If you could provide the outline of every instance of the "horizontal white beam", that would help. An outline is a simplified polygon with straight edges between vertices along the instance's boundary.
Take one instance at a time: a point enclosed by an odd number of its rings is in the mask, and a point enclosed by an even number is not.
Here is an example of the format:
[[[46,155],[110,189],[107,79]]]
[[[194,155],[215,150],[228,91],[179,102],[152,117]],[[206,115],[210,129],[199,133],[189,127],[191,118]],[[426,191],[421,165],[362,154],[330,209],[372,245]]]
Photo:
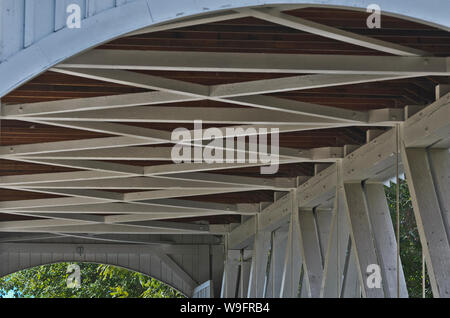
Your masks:
[[[248,96],[234,97],[226,99],[226,102],[242,105],[264,109],[281,111],[294,114],[312,115],[321,118],[326,118],[335,120],[337,119],[346,122],[368,122],[368,113],[340,108],[320,105],[281,98],[270,96],[257,95],[255,96]]]
[[[264,109],[246,108],[202,107],[163,107],[157,106],[147,107],[137,106],[126,108],[118,108],[110,110],[104,110],[86,111],[54,114],[34,116],[29,118],[30,120],[47,121],[78,121],[101,122],[148,122],[156,123],[160,122],[167,123],[190,123],[200,119],[203,123],[234,124],[255,124],[280,125],[289,124],[306,125],[329,124],[339,124],[343,122],[327,118],[318,118],[315,116],[295,114]],[[7,117],[10,119],[27,120],[28,117]]]
[[[22,209],[35,209],[32,211],[45,212],[70,212],[72,208],[82,211],[89,212],[92,208],[94,212],[109,212],[114,213],[114,211],[121,213],[121,206],[117,205],[102,205],[106,203],[116,203],[122,200],[119,193],[115,201],[111,199],[106,199],[90,197],[87,195],[93,196],[98,195],[92,191],[83,190],[84,197],[74,192],[78,190],[70,190],[71,195],[78,195],[78,197],[67,197],[44,199],[21,200],[9,201],[0,201],[0,210],[25,211]],[[164,211],[178,211],[178,208],[205,211],[212,211],[243,214],[254,214],[259,212],[259,204],[225,204],[190,200],[172,199],[156,199],[154,200],[147,200],[135,202],[136,206],[132,206],[128,213],[148,213],[154,211],[153,209]],[[91,205],[100,204],[98,210]],[[69,190],[64,190],[65,195],[69,195]],[[137,205],[142,205],[144,208],[138,208]],[[58,192],[61,196],[63,191]],[[38,191],[46,192],[43,189]],[[55,189],[52,193],[57,193]],[[83,205],[83,207],[74,207]],[[127,204],[127,209],[130,208]]]
[[[134,243],[133,245],[129,244],[87,243],[82,244],[84,254],[109,253],[126,253],[146,254],[161,253],[185,255],[191,255],[198,245],[186,244],[175,244],[169,241],[164,241],[152,239],[147,241],[142,239],[128,240],[124,237],[111,235],[97,236],[90,236],[79,234],[81,235],[64,235],[64,236],[115,242]],[[38,242],[34,243],[4,243],[0,244],[1,250],[6,252],[21,253],[67,253],[71,251],[76,253],[81,244],[72,243],[47,243]]]
[[[231,97],[244,96],[259,94],[265,94],[322,88],[372,82],[393,80],[411,77],[406,75],[402,76],[396,75],[387,75],[337,74],[314,74],[310,75],[303,75],[269,79],[258,80],[225,84],[221,84],[210,86],[210,96],[228,99]]]
[[[231,193],[242,192],[256,190],[258,189],[253,188],[244,188],[222,189],[218,188],[212,189],[192,189],[186,188],[188,189],[164,190],[160,190],[146,191],[126,193],[124,195],[123,201],[126,202],[142,201],[147,200],[163,199],[185,197],[199,196],[216,194]]]
[[[345,75],[319,74],[260,80],[212,86],[207,86],[196,84],[192,88],[193,84],[177,80],[170,80],[165,78],[126,71],[116,70],[76,69],[62,69],[56,71],[76,76],[117,83],[146,88],[164,90],[160,92],[152,92],[103,97],[83,98],[64,101],[55,101],[14,105],[5,105],[2,114],[5,118],[10,117],[19,117],[69,112],[74,111],[108,109],[176,102],[190,101],[200,99],[210,99],[225,102],[294,113],[316,115],[320,117],[332,118],[337,115],[336,119],[355,121],[367,121],[367,118],[358,112],[351,112],[342,109],[308,103],[297,102],[273,97],[268,100],[267,96],[258,95],[243,100],[224,98],[259,94],[263,94],[293,90],[352,84],[367,82],[402,78],[408,76],[351,75]]]
[[[147,141],[142,139],[126,137],[107,137],[103,138],[97,138],[77,140],[69,141],[40,143],[9,146],[0,146],[0,155],[6,156],[34,154],[38,153],[77,150],[81,150],[105,148],[112,148],[128,146],[144,145],[150,143]]]
[[[450,93],[448,93],[423,110],[418,112],[405,122],[404,127],[404,142],[406,147],[421,147],[446,148],[450,148]]]
[[[7,105],[2,105],[1,115],[4,117],[13,116],[25,116],[43,114],[61,113],[74,111],[108,109],[147,105],[155,105],[169,103],[191,101],[199,100],[200,98],[189,97],[184,95],[161,91],[151,91],[153,92],[136,93],[97,97],[81,98],[72,99],[21,104]]]
[[[0,177],[0,187],[17,186],[32,188],[49,183],[57,183],[60,185],[65,182],[72,182],[84,184],[88,183],[92,180],[94,185],[101,186],[101,180],[112,180],[111,186],[120,180],[125,180],[120,184],[126,187],[133,186],[127,180],[128,176],[120,173],[116,173],[92,171],[78,171],[76,172],[48,173],[23,175],[3,176]],[[185,173],[181,174],[162,175],[158,177],[179,180],[185,180],[192,181],[192,187],[195,187],[195,182],[199,182],[217,185],[218,184],[243,186],[282,189],[294,187],[295,179],[287,178],[257,178],[217,174],[195,173]],[[148,180],[137,178],[133,180],[141,180],[143,186],[158,181],[160,186],[170,186],[164,179],[152,179],[148,176]],[[330,154],[322,156],[322,159],[331,158],[335,157],[330,150]],[[312,158],[317,159],[316,154]],[[182,186],[183,182],[177,184]]]
[[[348,111],[328,106],[316,105],[316,104],[285,100],[283,99],[258,95],[241,100],[239,98],[229,99],[222,99],[220,96],[210,97],[211,93],[209,86],[155,76],[139,73],[121,70],[83,69],[62,69],[57,72],[68,73],[72,75],[137,87],[149,89],[153,89],[182,94],[191,97],[198,97],[259,108],[288,112],[294,114],[309,115],[334,119],[345,121],[367,121],[362,112],[359,117],[356,111]]]
[[[37,183],[48,182],[78,181],[98,180],[114,178],[121,177],[127,177],[120,173],[103,172],[95,171],[78,171],[76,172],[43,173],[35,174],[22,175],[0,176],[0,183],[2,186],[13,185],[20,185]]]
[[[185,173],[187,174],[172,175],[157,177],[145,177],[113,178],[93,180],[64,181],[60,182],[43,182],[23,185],[29,189],[49,188],[54,189],[149,189],[170,189],[174,190],[189,189],[203,189],[244,190],[246,189],[251,190],[256,188],[261,189],[273,189],[282,190],[296,187],[296,178],[263,178],[245,177],[204,173]],[[0,187],[15,185],[2,183],[0,177]],[[220,182],[221,179],[228,182]]]
[[[198,231],[167,229],[150,228],[134,226],[114,224],[92,224],[82,225],[79,224],[75,225],[51,226],[44,227],[26,228],[1,228],[1,232],[14,232],[37,233],[88,233],[105,234],[109,233],[126,234],[222,234],[224,231],[218,232]]]
[[[211,183],[225,184],[234,185],[254,187],[258,187],[274,189],[283,189],[287,190],[296,187],[297,182],[296,178],[278,178],[280,177],[272,178],[268,178],[240,176],[236,175],[207,173],[195,172],[190,173],[184,173],[167,175],[162,175],[160,179],[165,178],[174,179],[177,183],[180,180],[195,181],[199,181]]]
[[[210,210],[203,208],[197,208],[199,209],[171,206],[165,206],[153,204],[123,203],[108,203],[86,204],[80,204],[79,205],[53,206],[30,208],[10,208],[1,210],[2,212],[9,213],[25,213],[31,215],[34,213],[48,213],[46,214],[54,213],[77,214],[83,213],[90,214],[120,214],[127,213],[135,215],[181,214],[204,213],[230,213],[224,211]]]
[[[448,76],[450,72],[448,57],[419,57],[336,55],[304,54],[278,54],[242,53],[190,52],[156,51],[108,50],[93,50],[68,60],[58,65],[58,68],[92,68],[140,70],[191,71],[234,72],[302,73],[333,74],[393,75],[438,76]]]
[[[132,177],[128,178],[115,178],[95,180],[64,181],[62,182],[44,182],[26,185],[25,187],[31,189],[35,188],[68,189],[149,189],[170,189],[174,190],[191,189],[230,189],[236,189],[249,188],[249,185],[227,184],[216,182],[188,180],[160,178],[156,177]],[[269,188],[263,185],[263,181],[259,188]],[[0,187],[4,186],[4,184],[0,183]]]
[[[67,121],[55,122],[39,121],[32,119],[28,121],[50,124],[63,127],[106,133],[122,135],[124,137],[113,137],[86,139],[61,142],[50,142],[0,147],[0,157],[7,158],[14,156],[26,155],[30,158],[34,157],[40,159],[58,159],[58,152],[62,152],[92,150],[94,151],[100,149],[106,153],[119,153],[124,149],[112,150],[116,148],[129,147],[136,145],[154,145],[167,143],[172,144],[177,142],[172,140],[170,132],[153,129],[144,128],[112,123],[78,122]],[[271,128],[277,128],[279,133],[316,129],[323,129],[329,127],[329,124],[311,125],[285,125],[279,126],[271,124],[267,125],[251,125],[224,127],[219,128],[224,138],[229,137],[236,137],[240,136],[244,137],[258,135],[260,134],[259,128],[266,128],[269,133]],[[152,154],[159,157],[155,150],[149,150],[149,148],[131,148],[129,154],[136,153],[137,159],[135,160],[140,160],[139,156],[151,158]],[[190,130],[190,137],[182,141],[188,145],[193,141],[197,141],[205,139],[205,135],[199,133],[195,130]],[[208,146],[206,139],[201,146],[206,147]],[[348,125],[346,124],[339,124],[340,128]],[[119,160],[119,158],[112,156],[112,160]],[[55,154],[54,158],[48,155],[49,154]],[[37,154],[47,154],[46,156],[40,156]]]

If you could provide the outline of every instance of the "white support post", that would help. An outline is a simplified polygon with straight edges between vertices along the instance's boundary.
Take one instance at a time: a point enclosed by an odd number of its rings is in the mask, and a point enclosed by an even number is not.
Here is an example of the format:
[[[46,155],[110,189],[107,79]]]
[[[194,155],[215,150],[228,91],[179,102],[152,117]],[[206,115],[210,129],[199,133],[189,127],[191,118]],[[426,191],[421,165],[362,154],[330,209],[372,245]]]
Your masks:
[[[266,274],[267,265],[268,261],[268,255],[270,247],[270,232],[260,230],[259,218],[256,214],[256,224],[257,228],[253,248],[253,252],[250,273],[248,291],[248,298],[259,298],[263,297]]]
[[[384,297],[383,288],[370,288],[366,282],[368,277],[367,270],[369,265],[374,264],[379,265],[379,261],[378,261],[368,214],[368,207],[361,183],[345,183],[344,186],[346,209],[348,218],[352,243],[352,250],[354,251],[359,277],[360,284],[362,287],[362,293],[363,297],[374,298],[380,298]]]
[[[324,262],[324,268],[320,296],[323,298],[339,298],[343,289],[343,282],[346,272],[345,270],[347,249],[350,235],[347,217],[345,210],[346,208],[342,187],[342,183],[338,181],[338,187],[336,193],[333,213],[331,222],[328,242]]]
[[[227,253],[224,268],[223,277],[222,281],[221,298],[235,298],[238,285],[238,277],[240,250],[228,250]]]
[[[305,287],[306,289],[308,297],[317,298],[320,296],[320,291],[323,271],[320,246],[319,237],[313,210],[309,209],[310,210],[300,210],[299,216],[300,232],[302,237],[303,253],[304,263],[303,261],[304,277],[304,281],[306,284],[302,285],[302,291]]]
[[[332,210],[319,211],[321,210],[316,210],[314,214],[317,229],[321,255],[322,266],[324,266],[328,243],[329,238],[331,229],[332,215]]]
[[[397,298],[397,244],[391,217],[384,190],[383,184],[378,183],[376,184],[366,184],[364,187],[367,199],[369,216],[372,227],[382,274],[384,292],[386,297],[393,298]],[[399,269],[400,281],[400,297],[407,298],[408,294],[405,279],[401,262],[400,263]]]
[[[358,277],[358,270],[356,262],[355,254],[355,250],[351,245],[351,240],[349,240],[349,248],[346,252],[346,264],[345,268],[344,279],[341,294],[341,298],[361,298],[361,289]]]
[[[287,228],[283,227],[278,229],[273,232],[273,237],[271,254],[271,258],[268,283],[266,297],[271,298],[278,298],[280,295],[280,291],[283,275],[283,268],[285,257],[287,243],[288,237],[288,232]]]
[[[310,296],[310,291],[309,282],[304,270],[306,266],[302,266],[300,292],[299,298],[309,298]]]
[[[280,294],[280,298],[293,298],[297,297],[302,264],[301,241],[298,210],[298,204],[296,191],[292,191],[290,196],[292,204],[291,209],[291,214],[289,230],[284,263],[282,280]]]
[[[450,154],[448,149],[429,149],[428,152],[429,159],[432,170],[434,184],[436,188],[436,192],[440,204],[444,225],[446,229],[447,236],[450,242],[450,184],[449,180],[450,176]]]
[[[450,257],[449,228],[448,224],[449,218],[449,199],[450,193],[448,180],[450,173],[450,162],[448,149],[435,149],[431,150],[421,149],[408,149],[402,148],[402,160],[405,167],[408,185],[411,193],[412,200],[415,216],[426,261],[427,268],[434,297],[450,297]]]
[[[254,251],[242,249],[240,255],[240,270],[239,289],[238,296],[241,298],[246,298],[248,294],[251,266],[252,262],[251,261],[251,257],[247,256],[247,252],[251,252],[252,253]]]

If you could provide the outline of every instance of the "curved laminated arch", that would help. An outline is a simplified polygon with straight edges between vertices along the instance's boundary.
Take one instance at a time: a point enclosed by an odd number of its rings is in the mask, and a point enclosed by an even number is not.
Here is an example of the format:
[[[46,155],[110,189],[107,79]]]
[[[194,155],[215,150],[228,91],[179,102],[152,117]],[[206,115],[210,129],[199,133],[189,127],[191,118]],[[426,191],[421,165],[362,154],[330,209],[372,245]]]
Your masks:
[[[355,10],[364,10],[373,2],[369,0],[275,0],[188,0],[179,1],[176,6],[171,2],[160,0],[138,0],[130,1],[116,0],[112,6],[94,15],[88,13],[80,29],[73,29],[63,28],[51,33],[8,57],[0,64],[0,72],[2,79],[0,86],[0,97],[53,66],[75,55],[106,42],[141,29],[177,20],[215,12],[253,6],[292,5],[339,7]],[[395,16],[449,30],[450,26],[447,17],[450,7],[450,3],[445,0],[437,0],[424,2],[419,0],[409,1],[407,6],[403,0],[378,0],[377,3],[383,11]],[[23,9],[26,11],[29,2],[31,10],[37,12],[32,5],[32,0],[27,0]],[[66,15],[65,10],[59,11],[54,8],[56,21],[56,14]],[[34,33],[33,24],[28,29],[28,33]],[[95,6],[97,1],[91,1],[88,6]],[[31,16],[31,22],[34,23],[35,18]],[[27,35],[27,27],[22,31]]]
[[[130,271],[145,275],[161,282],[181,293],[185,296],[187,295],[183,293],[183,292],[177,289],[176,287],[169,284],[155,277],[154,277],[147,273],[136,270],[136,269],[125,266],[123,266],[119,264],[113,264],[96,262],[88,261],[81,261],[73,259],[69,259],[71,260],[57,261],[56,261],[34,265],[27,267],[21,268],[15,271],[11,272],[5,274],[0,272],[0,278],[25,270],[31,269],[39,266],[43,266],[56,264],[63,263],[77,263],[90,264],[105,265],[109,265],[124,269]]]
[[[169,265],[158,255],[150,251],[137,253],[125,246],[117,246],[109,247],[104,244],[93,246],[80,244],[76,245],[58,244],[57,248],[52,244],[48,245],[40,244],[37,250],[29,246],[22,244],[17,248],[17,244],[11,245],[5,244],[0,250],[0,277],[6,276],[15,272],[43,265],[66,262],[93,263],[104,264],[116,266],[144,274],[160,281],[172,287],[188,297],[192,296],[197,283],[193,284],[189,279],[183,278],[174,266]],[[77,252],[77,246],[83,246],[83,253]],[[141,249],[146,249],[143,245]]]

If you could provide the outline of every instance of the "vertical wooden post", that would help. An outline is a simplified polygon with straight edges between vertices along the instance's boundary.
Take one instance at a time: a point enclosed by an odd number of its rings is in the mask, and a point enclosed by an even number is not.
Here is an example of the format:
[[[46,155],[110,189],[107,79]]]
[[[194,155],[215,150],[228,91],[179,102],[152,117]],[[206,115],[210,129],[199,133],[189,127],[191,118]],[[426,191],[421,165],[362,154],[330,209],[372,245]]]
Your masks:
[[[434,297],[450,297],[450,265],[449,220],[449,198],[450,194],[449,185],[450,167],[448,149],[439,149],[427,151],[426,149],[407,149],[403,148],[402,153],[403,163],[405,168],[409,189],[411,194],[415,217],[426,261],[427,268]]]
[[[303,265],[305,281],[306,285],[301,288],[307,287],[308,295],[309,297],[318,298],[320,295],[320,291],[323,271],[320,247],[319,238],[319,232],[318,234],[314,215],[312,209],[308,210],[301,210],[299,214],[299,220],[303,254]]]
[[[374,243],[373,236],[368,214],[368,207],[361,183],[346,183],[344,185],[345,201],[348,209],[346,209],[350,228],[350,234],[352,241],[352,250],[354,251],[355,259],[358,271],[360,284],[362,288],[362,293],[363,297],[377,298],[384,297],[383,288],[369,288],[366,281],[368,277],[367,269],[369,265],[374,264],[379,265],[379,261],[376,254],[376,249]]]

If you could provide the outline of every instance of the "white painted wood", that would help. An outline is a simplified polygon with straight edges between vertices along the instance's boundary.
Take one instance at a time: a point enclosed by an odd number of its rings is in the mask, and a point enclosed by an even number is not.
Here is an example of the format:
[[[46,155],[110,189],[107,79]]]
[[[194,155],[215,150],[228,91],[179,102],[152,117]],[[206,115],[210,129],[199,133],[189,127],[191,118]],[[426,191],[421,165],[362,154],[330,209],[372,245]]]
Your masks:
[[[162,176],[157,180],[164,180],[164,178],[167,178],[180,181],[181,180],[188,180],[191,182],[202,182],[224,184],[246,186],[256,187],[258,186],[270,188],[275,189],[288,189],[295,188],[296,180],[293,178],[265,178],[257,177],[259,178],[252,177],[233,175],[225,175],[210,173],[188,173],[184,174],[173,174],[166,176]]]
[[[222,287],[220,297],[223,298],[236,298],[236,293],[238,286],[238,277],[240,250],[228,250],[226,257],[223,274]]]
[[[219,211],[209,211],[204,208],[199,207],[198,209],[193,208],[175,207],[162,206],[157,204],[151,204],[147,202],[146,204],[134,203],[107,203],[87,204],[83,204],[64,206],[54,206],[35,208],[11,208],[3,211],[8,212],[22,212],[30,214],[35,213],[79,213],[112,214],[119,214],[128,213],[136,215],[143,214],[143,215],[162,214],[169,214],[173,213],[177,214],[206,213],[212,212],[225,213],[229,213],[231,212]]]
[[[447,76],[449,71],[446,65],[448,58],[434,57],[358,56],[331,55],[283,54],[231,53],[153,51],[93,50],[68,60],[58,65],[58,68],[92,68],[142,70],[163,70],[167,71],[182,70],[190,71],[235,72],[252,72],[289,73],[344,74],[385,75],[414,75],[418,76],[431,75]]]
[[[443,97],[450,92],[450,84],[438,84],[437,86],[436,84],[435,90],[436,100],[437,100]]]
[[[320,295],[323,268],[322,263],[319,239],[319,235],[315,221],[314,215],[312,210],[302,210],[301,208],[299,215],[299,221],[303,254],[303,265],[305,285],[302,285],[302,290],[306,287],[308,297],[313,298],[318,298]]]
[[[450,117],[450,93],[448,93],[438,100],[417,113],[408,119],[403,126],[403,136],[405,147],[415,147],[419,148],[431,146],[436,144],[444,139],[447,139],[450,134],[450,124],[448,120]],[[448,148],[448,144],[447,146],[441,148]]]
[[[389,209],[384,190],[383,184],[366,184],[364,188],[367,200],[368,207],[368,211],[378,255],[380,263],[384,292],[386,297],[391,298],[397,298],[397,247],[395,234]],[[404,298],[408,298],[408,293],[403,270],[402,263],[400,262],[399,270],[400,280],[400,297]]]
[[[124,137],[107,137],[105,138],[97,138],[81,140],[58,142],[54,142],[30,144],[10,146],[8,147],[4,146],[0,147],[0,155],[20,155],[33,154],[47,152],[53,152],[75,150],[82,150],[104,148],[111,148],[146,144],[148,141],[136,138]]]
[[[338,124],[342,121],[325,118],[320,118],[308,115],[304,115],[288,113],[271,110],[248,108],[243,108],[236,112],[233,108],[215,107],[181,107],[173,108],[169,107],[153,106],[150,112],[148,107],[140,106],[135,107],[117,108],[110,110],[93,110],[78,112],[71,112],[33,116],[31,119],[35,119],[41,121],[79,121],[102,122],[149,122],[180,123],[193,122],[201,119],[203,123],[231,124],[278,125],[292,124],[301,125],[334,124]],[[26,120],[26,116],[21,118]]]
[[[248,106],[271,110],[275,110],[295,114],[312,115],[320,118],[337,119],[343,122],[364,122],[368,121],[368,115],[362,112],[327,106],[326,106],[286,99],[270,96],[257,95],[253,96],[244,96],[227,98],[224,101],[231,103]]]
[[[151,33],[173,29],[191,26],[195,25],[211,23],[229,20],[241,18],[246,16],[245,14],[238,12],[233,11],[229,12],[226,12],[209,15],[204,17],[196,17],[188,19],[175,22],[171,22],[166,24],[155,26],[149,27],[129,33],[128,36],[132,36],[142,34]]]
[[[273,237],[271,253],[271,259],[269,271],[268,283],[266,289],[266,297],[271,298],[278,298],[280,295],[280,291],[282,279],[284,261],[285,257],[287,240],[288,234],[287,227],[285,226],[280,228],[273,232]]]
[[[257,80],[235,83],[214,85],[210,86],[210,96],[225,98],[258,94],[264,94],[311,89],[337,86],[389,80],[405,78],[401,76],[362,75],[356,75],[314,74],[312,75],[307,75],[293,76],[271,79]]]
[[[81,69],[55,69],[55,71],[67,74],[116,83],[124,85],[135,86],[142,88],[166,91],[170,93],[177,93],[186,95],[190,97],[197,97],[210,98],[210,87],[197,84],[138,73],[120,70],[103,70]],[[217,95],[212,99],[224,102],[231,103],[265,109],[287,112],[295,114],[310,115],[320,117],[340,120],[344,122],[363,122],[367,121],[367,115],[361,112],[353,111],[348,111],[328,106],[324,106],[267,96],[258,95],[245,97],[245,96],[223,99]]]
[[[376,50],[387,53],[403,56],[415,56],[426,55],[426,53],[420,50],[402,46],[395,43],[391,43],[365,36],[349,32],[343,30],[304,19],[283,13],[276,9],[244,9],[241,11],[258,18],[299,30],[340,41]]]
[[[64,68],[66,69],[53,68],[52,71],[69,75],[110,82],[123,85],[138,87],[151,90],[156,90],[185,95],[192,97],[206,97],[209,93],[209,87],[204,85],[156,76],[140,73],[123,70],[93,69],[76,69]]]
[[[210,280],[208,280],[195,288],[193,292],[193,297],[191,298],[213,298],[213,285],[212,287],[213,282]]]
[[[49,173],[45,173],[25,175],[1,176],[0,181],[1,186],[12,185],[31,185],[35,183],[50,182],[84,181],[93,180],[100,180],[112,178],[127,177],[120,173],[107,172],[93,171],[79,171],[77,172]]]
[[[26,188],[41,188],[64,189],[143,189],[180,189],[178,190],[187,189],[236,189],[236,190],[244,188],[270,188],[264,185],[259,187],[215,182],[187,180],[174,179],[155,177],[132,177],[130,178],[115,178],[95,180],[79,181],[48,182],[42,183],[27,184]]]
[[[362,286],[362,294],[364,297],[373,298],[384,297],[383,288],[369,288],[366,283],[367,275],[367,267],[371,264],[375,264],[379,265],[379,260],[377,259],[376,250],[373,240],[373,234],[371,228],[369,219],[367,202],[361,184],[355,183],[345,183],[344,188],[347,217],[348,217],[352,247],[354,251],[360,285]]]
[[[258,190],[254,188],[243,188],[239,189],[233,188],[235,189],[178,189],[174,190],[170,189],[164,190],[156,190],[136,192],[125,193],[123,199],[124,202],[142,201],[147,200],[164,199],[182,197],[186,197],[206,195],[226,193],[231,193]]]
[[[255,239],[253,245],[253,251],[250,271],[248,289],[247,298],[262,298],[264,293],[265,282],[270,244],[270,233],[257,228],[256,230]],[[257,221],[257,227],[261,225],[259,225]]]
[[[436,194],[438,198],[442,214],[443,220],[449,240],[450,240],[450,184],[449,180],[450,176],[450,154],[448,149],[428,149],[428,159],[430,164],[431,170],[433,176],[433,180],[436,190]]]
[[[249,285],[251,269],[252,261],[251,262],[251,257],[246,254],[251,253],[252,253],[252,250],[241,250],[240,267],[240,272],[239,289],[238,294],[239,298],[246,298],[248,294]]]
[[[343,283],[341,294],[341,298],[361,298],[361,290],[357,265],[355,255],[355,250],[352,248],[351,241],[349,241],[349,249],[347,250],[347,254],[345,276]]]
[[[320,210],[316,209],[314,214],[318,235],[320,247],[322,266],[324,265],[325,261],[325,257],[327,250],[329,237],[330,235],[333,212],[332,209],[326,210]]]
[[[343,289],[343,281],[345,274],[346,257],[349,239],[349,229],[347,215],[345,211],[345,199],[343,196],[342,189],[340,189],[335,200],[329,236],[326,253],[324,259],[324,269],[322,279],[320,297],[323,298],[339,298]]]
[[[402,148],[402,160],[406,168],[407,180],[411,196],[417,225],[427,266],[427,270],[430,280],[434,297],[441,297],[446,298],[450,297],[450,281],[448,268],[450,263],[450,245],[448,235],[448,228],[443,221],[444,216],[443,211],[447,209],[441,207],[434,180],[429,157],[425,149],[406,149]],[[442,185],[442,177],[447,178],[448,176],[439,176],[438,185]],[[443,194],[442,190],[446,190],[446,187],[440,187],[440,195]],[[441,167],[448,163],[448,158],[446,163],[443,162],[439,163]],[[446,171],[439,168],[438,171]]]
[[[32,266],[48,264],[52,262],[71,262],[75,261],[96,262],[120,266],[126,268],[144,273],[173,286],[188,296],[192,296],[193,290],[198,284],[199,273],[189,268],[188,264],[177,264],[166,254],[171,254],[178,258],[182,256],[198,258],[200,262],[208,263],[209,253],[205,254],[199,253],[197,246],[184,244],[180,245],[172,244],[154,245],[106,244],[95,244],[83,242],[84,243],[19,243],[0,244],[0,264],[8,264],[7,268],[1,265],[1,276]],[[207,244],[205,249],[209,249]]]
[[[98,1],[94,0],[96,9],[92,11],[93,15],[87,15],[83,21],[83,27],[75,32],[71,29],[65,28],[65,5],[58,3],[47,3],[36,11],[35,15],[46,19],[35,19],[36,23],[35,30],[41,40],[38,45],[34,44],[24,50],[23,43],[23,28],[25,17],[23,6],[15,4],[23,2],[14,2],[5,6],[2,15],[10,29],[10,32],[2,32],[1,39],[3,47],[0,57],[2,64],[1,73],[10,75],[4,83],[0,95],[5,94],[42,71],[78,53],[110,40],[153,25],[184,18],[192,19],[195,15],[216,12],[224,9],[227,4],[227,9],[240,8],[243,4],[237,1],[225,3],[221,0],[209,1],[207,9],[201,4],[188,1],[179,3],[179,10],[174,10],[167,2],[160,0],[149,2],[145,0],[135,0],[116,7],[113,1]],[[417,21],[443,29],[448,30],[448,23],[445,14],[448,10],[449,4],[445,1],[439,1],[435,7],[416,0],[411,5],[406,7],[396,2],[380,0],[379,4],[387,14],[396,14],[413,21]],[[361,0],[350,3],[340,0],[335,5],[349,6],[353,9],[364,9],[368,4]],[[248,0],[245,6],[262,5],[257,0]],[[279,1],[270,1],[265,4],[276,6]],[[318,0],[313,0],[312,5],[324,5]],[[75,44],[70,46],[63,45],[68,42]],[[111,21],[123,21],[119,25]],[[6,12],[18,12],[12,15]],[[20,71],[12,72],[20,67]]]
[[[108,109],[146,105],[154,105],[177,102],[192,101],[197,99],[195,98],[173,93],[158,91],[152,91],[152,92],[125,94],[109,96],[71,99],[62,101],[54,101],[30,103],[26,104],[2,105],[2,116],[15,116],[19,117],[37,115],[52,114],[68,112],[74,111]]]
[[[350,153],[342,160],[343,168],[342,172],[344,181],[370,180],[372,182],[383,181],[393,176],[395,164],[395,142],[394,144],[395,131],[390,130],[375,139],[371,142]],[[336,173],[336,166],[335,164],[303,183],[297,189],[299,201],[299,205],[303,207],[315,207],[319,205],[331,206],[335,195],[336,182],[337,178]],[[272,206],[267,209],[272,212],[261,215],[270,223],[285,222],[287,216],[282,212],[289,210],[285,208],[275,208],[281,204],[286,205],[286,201],[276,201]],[[235,233],[231,232],[230,236],[233,242],[245,242],[249,240],[254,233],[243,228],[237,227]],[[417,124],[428,120],[427,114],[434,115],[434,103],[431,108],[428,107],[424,109],[419,117],[415,118],[418,114],[408,119],[404,126]],[[447,125],[447,121],[441,120],[437,122],[442,126],[433,126],[434,131],[441,131],[442,127]],[[439,138],[438,134],[433,138]]]
[[[302,259],[302,253],[301,248],[302,244],[301,239],[298,210],[298,204],[295,192],[291,192],[289,197],[291,205],[291,216],[288,235],[282,279],[280,291],[280,298],[296,298],[300,281],[300,274],[303,260]]]

